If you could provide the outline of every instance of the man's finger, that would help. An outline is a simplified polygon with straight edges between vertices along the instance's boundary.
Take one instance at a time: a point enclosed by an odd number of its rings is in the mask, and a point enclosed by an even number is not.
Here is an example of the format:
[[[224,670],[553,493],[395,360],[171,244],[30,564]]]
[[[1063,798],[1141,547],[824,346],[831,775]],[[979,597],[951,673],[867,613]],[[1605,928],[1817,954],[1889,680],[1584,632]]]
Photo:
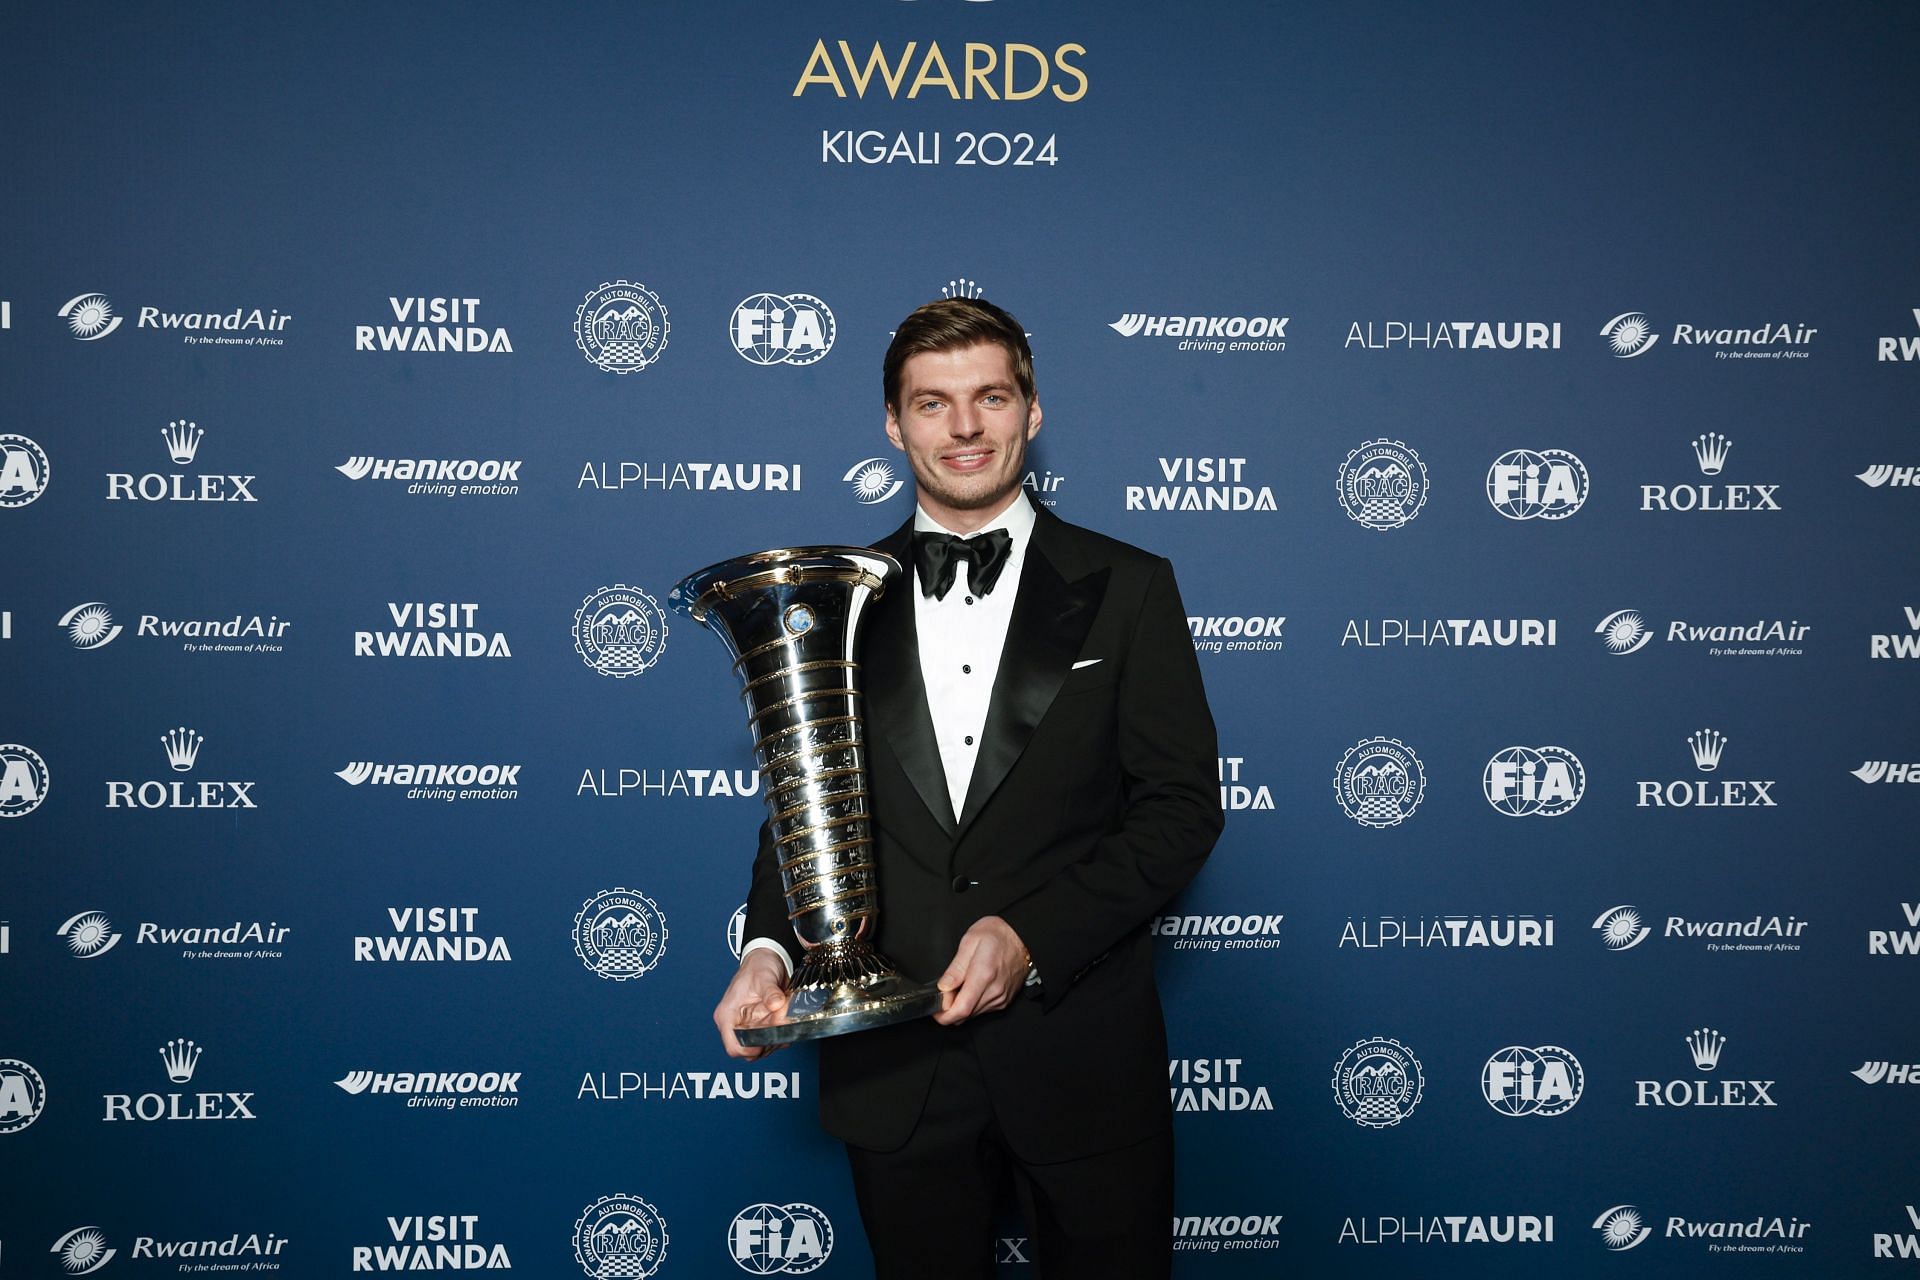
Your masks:
[[[716,1016],[723,1042],[723,1048],[728,1056],[748,1061],[756,1060],[765,1055],[765,1048],[744,1046],[738,1041],[732,1020]]]
[[[962,968],[956,959],[956,966],[948,972],[956,977],[951,986],[946,978],[942,978],[942,989],[949,991],[948,1007],[934,1019],[942,1025],[957,1025],[976,1013],[980,1004],[981,984],[988,980],[987,973],[970,963]],[[963,943],[963,951],[968,952],[970,962],[973,949]]]
[[[939,990],[952,991],[962,986],[966,975],[978,946],[978,939],[970,931],[962,939],[951,962],[937,983]]]

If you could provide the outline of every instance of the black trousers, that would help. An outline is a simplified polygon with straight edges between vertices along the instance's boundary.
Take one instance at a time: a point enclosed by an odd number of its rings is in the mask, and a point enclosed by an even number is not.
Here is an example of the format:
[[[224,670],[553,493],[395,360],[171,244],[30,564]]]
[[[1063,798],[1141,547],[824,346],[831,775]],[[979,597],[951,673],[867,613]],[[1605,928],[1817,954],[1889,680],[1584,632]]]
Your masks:
[[[1016,1253],[1035,1263],[1043,1280],[1164,1280],[1172,1269],[1172,1136],[1169,1130],[1138,1144],[1072,1161],[1036,1165],[1022,1161],[1004,1143],[972,1049],[962,1044],[948,1047],[938,1065],[926,1109],[906,1145],[888,1153],[847,1146],[859,1207],[880,1280],[981,1280],[994,1275],[997,1256]],[[1004,1248],[995,1237],[995,1206],[1010,1184],[1028,1224],[1028,1240]]]

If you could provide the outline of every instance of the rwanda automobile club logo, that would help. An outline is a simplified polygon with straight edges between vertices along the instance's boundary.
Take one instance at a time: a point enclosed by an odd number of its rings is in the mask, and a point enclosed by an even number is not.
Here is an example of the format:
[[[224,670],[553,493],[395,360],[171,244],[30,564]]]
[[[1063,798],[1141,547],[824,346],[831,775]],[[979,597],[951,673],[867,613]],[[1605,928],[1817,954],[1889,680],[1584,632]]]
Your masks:
[[[1379,828],[1396,826],[1414,813],[1424,795],[1424,767],[1416,754],[1397,739],[1379,737],[1363,740],[1345,752],[1337,767],[1334,781],[1339,804],[1350,819],[1364,826]]]
[[[1378,532],[1401,528],[1419,515],[1427,498],[1428,482],[1426,467],[1415,450],[1399,441],[1381,439],[1367,442],[1348,453],[1340,469],[1337,482],[1340,504],[1352,520]]]
[[[594,1280],[643,1280],[654,1275],[663,1262],[668,1245],[666,1224],[656,1208],[637,1196],[619,1194],[603,1197],[587,1207],[575,1225],[574,1246],[576,1259],[583,1272]]]
[[[669,937],[666,922],[656,903],[645,894],[622,887],[599,892],[585,902],[574,920],[573,935],[575,950],[583,964],[599,976],[616,982],[642,977],[661,960]]]
[[[668,632],[667,621],[657,602],[646,591],[621,584],[601,588],[586,596],[575,615],[573,629],[575,647],[584,662],[602,675],[623,679],[644,672],[662,656]]]
[[[642,284],[621,280],[606,283],[587,293],[576,311],[576,342],[586,359],[603,370],[623,375],[642,370],[657,360],[667,344],[671,326],[667,313],[658,296]]]
[[[1418,1059],[1398,1040],[1383,1038],[1362,1040],[1346,1051],[1336,1063],[1331,1082],[1335,1099],[1342,1112],[1359,1126],[1378,1129],[1394,1126],[1412,1114],[1424,1092],[1423,1069]]]

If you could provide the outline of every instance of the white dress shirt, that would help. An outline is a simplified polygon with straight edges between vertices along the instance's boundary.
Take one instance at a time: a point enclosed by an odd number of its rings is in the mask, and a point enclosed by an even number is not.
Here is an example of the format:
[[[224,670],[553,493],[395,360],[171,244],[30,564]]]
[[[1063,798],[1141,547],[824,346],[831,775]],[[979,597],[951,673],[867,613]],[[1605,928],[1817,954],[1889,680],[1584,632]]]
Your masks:
[[[1023,493],[996,519],[969,538],[992,529],[1006,529],[1012,541],[1007,560],[990,594],[977,596],[970,588],[971,564],[958,560],[954,586],[942,600],[924,593],[916,577],[913,592],[921,672],[955,821],[963,810],[986,719],[1035,516]],[[918,507],[914,519],[914,531],[951,533]]]

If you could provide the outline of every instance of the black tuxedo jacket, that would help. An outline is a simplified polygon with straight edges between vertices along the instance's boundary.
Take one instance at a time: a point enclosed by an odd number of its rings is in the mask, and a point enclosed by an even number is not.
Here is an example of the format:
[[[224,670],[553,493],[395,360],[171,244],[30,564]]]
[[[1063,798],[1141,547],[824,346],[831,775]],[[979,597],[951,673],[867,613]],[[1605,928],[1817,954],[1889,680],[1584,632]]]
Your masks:
[[[918,656],[909,524],[876,545],[910,568],[871,606],[861,654],[871,803],[880,888],[877,946],[909,977],[931,982],[945,970],[965,930],[984,915],[1002,915],[1029,947],[1040,979],[1004,1010],[946,1029],[926,1018],[820,1042],[820,1105],[824,1128],[853,1145],[888,1151],[905,1143],[919,1117],[942,1047],[965,1038],[979,1060],[1001,1130],[1022,1160],[1069,1160],[1140,1141],[1170,1123],[1167,1053],[1146,922],[1197,872],[1221,829],[1215,732],[1170,563],[1136,548],[1067,523],[1039,507],[964,809],[955,822],[930,717]],[[780,939],[797,954],[765,825],[748,902],[747,936]]]

